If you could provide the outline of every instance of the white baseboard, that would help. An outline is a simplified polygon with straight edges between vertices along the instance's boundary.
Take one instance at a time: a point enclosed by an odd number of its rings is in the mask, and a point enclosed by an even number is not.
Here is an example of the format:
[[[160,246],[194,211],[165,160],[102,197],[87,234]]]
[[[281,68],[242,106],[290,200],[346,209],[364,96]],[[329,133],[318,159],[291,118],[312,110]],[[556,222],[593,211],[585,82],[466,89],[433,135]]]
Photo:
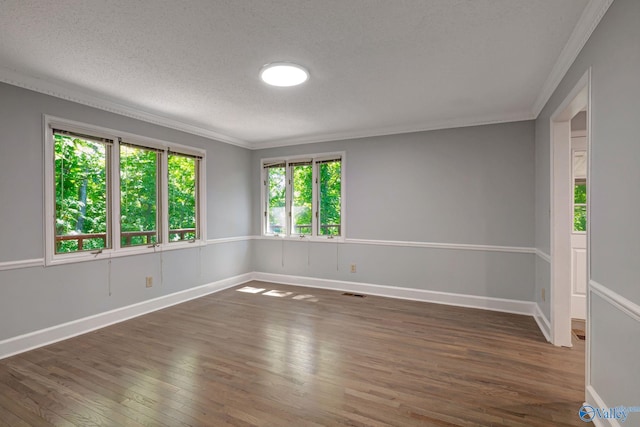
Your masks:
[[[587,385],[586,390],[586,403],[594,407],[601,408],[608,408],[608,406],[593,387],[592,385]],[[592,422],[597,427],[621,427],[621,424],[617,420],[613,418],[605,419],[598,418],[594,418]],[[634,416],[631,413],[630,416]]]
[[[550,326],[547,320],[534,302],[426,290],[364,283],[288,275],[257,272],[252,272],[196,287],[76,320],[0,341],[0,359],[60,341],[174,305],[210,294],[254,280],[283,284],[346,291],[386,297],[419,301],[533,316],[548,341]]]
[[[551,342],[551,328],[550,321],[546,317],[540,308],[538,304],[535,304],[535,311],[534,318],[540,329],[543,334],[548,342]]]
[[[433,291],[418,289],[344,281],[278,274],[254,272],[253,276],[254,280],[284,284],[345,291],[387,297],[443,304],[471,308],[481,309],[527,315],[534,316],[536,304],[533,302],[460,294]]]
[[[181,291],[149,300],[72,321],[4,340],[0,342],[0,359],[60,341],[98,329],[136,317],[213,293],[248,282],[254,278],[252,273],[243,274]]]

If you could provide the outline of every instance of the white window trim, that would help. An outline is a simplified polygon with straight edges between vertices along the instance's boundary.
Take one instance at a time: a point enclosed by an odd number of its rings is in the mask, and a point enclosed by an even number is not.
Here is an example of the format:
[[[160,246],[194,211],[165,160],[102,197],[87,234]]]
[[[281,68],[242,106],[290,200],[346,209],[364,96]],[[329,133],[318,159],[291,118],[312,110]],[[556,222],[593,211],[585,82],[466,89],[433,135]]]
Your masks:
[[[344,242],[347,235],[347,208],[346,189],[347,185],[346,178],[346,151],[299,155],[291,156],[281,156],[260,159],[260,192],[261,196],[260,205],[261,229],[261,238],[277,240],[306,241],[335,242]],[[291,220],[287,213],[285,216],[285,227],[286,233],[281,235],[266,234],[266,218],[264,214],[264,210],[266,206],[266,193],[264,183],[266,179],[266,170],[263,164],[278,161],[284,161],[288,165],[285,167],[286,181],[287,183],[285,192],[288,204],[291,200],[291,189],[292,185],[289,184],[290,174],[288,163],[303,160],[312,160],[314,166],[312,170],[312,183],[313,181],[312,194],[313,206],[316,207],[317,193],[317,187],[316,183],[317,174],[315,163],[317,161],[329,160],[339,158],[341,159],[341,236],[331,236],[293,235],[289,234]],[[312,215],[312,229],[317,230],[317,219],[314,212]]]
[[[92,125],[48,115],[43,115],[44,143],[44,198],[45,266],[114,258],[203,246],[207,244],[206,214],[206,150]],[[111,164],[111,187],[109,191],[110,205],[109,229],[112,235],[112,248],[99,251],[55,254],[55,214],[54,149],[53,128],[57,128],[109,139],[113,141],[110,158]],[[120,243],[120,194],[119,145],[119,140],[163,151],[160,177],[161,199],[161,230],[162,242],[157,245],[124,247]],[[196,220],[199,228],[199,238],[192,241],[168,242],[168,225],[167,158],[168,150],[200,157],[197,180],[198,185],[197,192]]]

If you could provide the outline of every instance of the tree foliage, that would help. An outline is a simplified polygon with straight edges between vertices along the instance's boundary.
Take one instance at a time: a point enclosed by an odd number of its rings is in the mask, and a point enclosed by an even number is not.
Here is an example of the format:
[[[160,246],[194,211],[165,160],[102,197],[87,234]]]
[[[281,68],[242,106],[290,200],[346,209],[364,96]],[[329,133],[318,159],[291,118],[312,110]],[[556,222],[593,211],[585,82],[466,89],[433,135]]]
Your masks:
[[[339,226],[341,223],[341,161],[335,161],[320,164],[319,172],[320,178],[320,235],[341,235]]]
[[[273,167],[267,168],[267,184],[269,189],[268,198],[268,232],[279,234],[284,232],[285,220],[285,210],[286,200],[285,196],[286,188],[285,184],[286,180],[285,166],[280,167]]]
[[[100,233],[105,233],[107,229],[107,188],[106,161],[108,150],[107,146],[102,143],[55,134],[55,163],[56,221],[55,227],[57,236]],[[57,242],[57,252],[69,252],[77,250],[79,242],[72,240]],[[101,238],[95,238],[84,241],[84,249],[96,249],[105,247],[105,240]]]
[[[191,239],[196,238],[195,232],[190,232],[183,235],[176,233],[172,233],[171,230],[189,229],[196,229],[196,159],[191,157],[183,156],[175,154],[170,154],[168,158],[168,174],[169,178],[168,185],[169,213],[169,236],[170,240],[178,240],[182,237],[186,239]]]
[[[293,222],[293,228],[292,232],[296,234],[311,234],[312,230],[312,199],[313,195],[312,168],[311,164],[298,165],[293,167],[293,183],[292,192],[293,210],[292,214]]]
[[[121,232],[141,232],[146,231],[151,232],[157,230],[157,189],[158,153],[154,150],[148,150],[121,144],[120,149],[120,186]],[[157,232],[147,238],[143,236],[135,236],[128,239],[122,238],[121,245],[128,245],[151,244],[157,242]]]
[[[318,164],[319,184],[319,211],[320,219],[319,235],[341,235],[341,161],[333,161]],[[313,164],[298,164],[292,166],[292,234],[311,234],[313,211]],[[275,233],[283,233],[286,220],[286,168],[281,166],[267,168],[268,202],[268,232]]]
[[[574,231],[586,231],[586,225],[587,215],[586,209],[587,197],[587,192],[586,183],[576,183],[574,186]]]
[[[82,238],[82,251],[107,247],[108,208],[109,204],[108,165],[111,147],[104,143],[66,135],[54,134],[56,215],[55,229],[57,238],[56,249],[58,253],[79,251],[79,239]],[[122,246],[157,243],[158,239],[159,202],[158,165],[161,155],[158,151],[121,144],[120,149],[120,212],[121,242]],[[196,229],[196,158],[169,153],[168,158],[168,201],[170,240],[190,239],[197,237],[192,230],[171,233],[171,230]],[[84,237],[89,234],[99,235],[94,237]]]

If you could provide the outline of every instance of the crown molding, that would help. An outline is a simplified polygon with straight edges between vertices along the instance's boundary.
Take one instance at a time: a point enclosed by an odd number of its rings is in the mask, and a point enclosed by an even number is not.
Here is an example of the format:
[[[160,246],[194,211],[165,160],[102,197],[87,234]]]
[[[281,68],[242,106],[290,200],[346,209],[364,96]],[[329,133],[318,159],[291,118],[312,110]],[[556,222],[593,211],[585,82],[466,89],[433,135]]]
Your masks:
[[[250,148],[255,150],[287,146],[317,143],[373,137],[394,135],[448,129],[505,123],[533,120],[536,118],[529,111],[516,113],[500,115],[493,115],[481,117],[436,121],[430,122],[416,126],[406,126],[408,127],[394,126],[380,128],[364,131],[349,131],[321,134],[313,136],[302,136],[273,140],[262,142],[253,142]]]
[[[530,111],[507,114],[435,121],[407,127],[392,126],[360,131],[350,131],[327,133],[310,136],[300,136],[264,141],[247,141],[227,135],[213,129],[187,123],[178,119],[163,116],[145,111],[138,107],[92,95],[78,89],[26,75],[0,66],[0,81],[20,87],[117,114],[181,131],[245,148],[255,150],[270,148],[381,136],[386,136],[426,131],[504,123],[536,119],[611,4],[614,0],[590,0],[548,77],[539,95]]]
[[[537,98],[532,107],[532,116],[536,119],[558,86],[597,26],[614,0],[590,0],[583,12],[580,18],[558,58],[544,84]]]
[[[180,120],[159,115],[145,111],[135,106],[110,100],[84,92],[84,91],[30,76],[4,67],[0,67],[0,81],[8,84],[84,105],[135,119],[169,128],[244,148],[253,148],[247,142],[221,133],[215,130],[187,123]]]
[[[415,126],[392,126],[367,130],[327,133],[311,136],[301,136],[263,141],[246,141],[223,134],[213,129],[209,129],[191,124],[172,118],[162,116],[142,110],[141,108],[86,93],[84,91],[30,76],[0,66],[0,81],[8,84],[117,114],[207,138],[253,150],[314,143],[411,133],[426,131],[494,124],[531,120],[537,118],[527,111],[500,115],[493,115],[474,117],[462,119],[450,119],[425,123]]]

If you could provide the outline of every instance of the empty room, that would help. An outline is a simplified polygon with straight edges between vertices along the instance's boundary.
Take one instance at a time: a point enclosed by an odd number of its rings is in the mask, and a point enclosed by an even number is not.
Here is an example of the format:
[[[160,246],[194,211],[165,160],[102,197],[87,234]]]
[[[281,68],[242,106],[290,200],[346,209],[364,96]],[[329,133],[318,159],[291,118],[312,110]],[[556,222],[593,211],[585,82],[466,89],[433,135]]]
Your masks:
[[[0,0],[0,426],[581,426],[640,426],[640,97],[640,1],[636,0],[211,0],[58,0]]]

